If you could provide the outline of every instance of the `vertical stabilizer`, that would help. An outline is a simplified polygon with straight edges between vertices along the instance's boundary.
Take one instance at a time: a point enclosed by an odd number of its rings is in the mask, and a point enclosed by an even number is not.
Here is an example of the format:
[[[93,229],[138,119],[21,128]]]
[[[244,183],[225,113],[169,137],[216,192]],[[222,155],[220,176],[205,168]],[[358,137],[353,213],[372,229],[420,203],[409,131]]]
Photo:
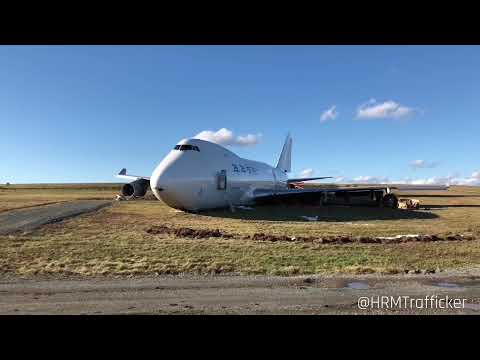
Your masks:
[[[291,171],[291,157],[292,143],[292,139],[290,134],[288,134],[286,139],[279,159],[276,168],[286,173]]]

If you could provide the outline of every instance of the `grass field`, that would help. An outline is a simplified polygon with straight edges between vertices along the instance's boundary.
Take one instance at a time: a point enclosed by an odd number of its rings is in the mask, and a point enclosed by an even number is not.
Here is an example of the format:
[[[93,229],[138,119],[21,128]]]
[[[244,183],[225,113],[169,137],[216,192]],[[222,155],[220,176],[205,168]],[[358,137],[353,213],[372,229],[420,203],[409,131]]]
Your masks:
[[[195,214],[186,213],[169,208],[160,201],[145,200],[117,202],[111,207],[59,223],[48,225],[29,234],[0,236],[0,272],[24,275],[40,274],[115,275],[201,273],[258,274],[286,275],[341,272],[346,273],[401,273],[411,270],[440,270],[473,268],[480,264],[480,240],[451,242],[384,244],[327,244],[292,242],[265,242],[246,239],[207,238],[203,239],[191,239],[162,234],[156,236],[145,231],[153,225],[199,229],[219,229],[224,233],[244,236],[259,233],[294,236],[357,235],[388,236],[402,234],[444,234],[453,233],[468,234],[480,238],[480,187],[453,187],[446,193],[405,194],[421,201],[421,211],[399,210],[365,207],[330,206],[320,207],[294,206],[261,206],[252,211],[241,210],[231,213],[227,210],[218,210]],[[66,201],[74,199],[112,199],[119,189],[119,185],[102,185],[12,186],[0,188],[0,211],[55,201]],[[301,218],[302,215],[319,215],[319,221],[309,222]]]

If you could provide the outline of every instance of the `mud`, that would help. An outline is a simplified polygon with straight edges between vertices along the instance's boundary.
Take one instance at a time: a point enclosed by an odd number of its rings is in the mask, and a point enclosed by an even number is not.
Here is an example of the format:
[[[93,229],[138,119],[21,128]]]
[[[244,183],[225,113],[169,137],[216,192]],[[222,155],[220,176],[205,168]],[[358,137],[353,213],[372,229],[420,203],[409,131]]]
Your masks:
[[[202,229],[201,230],[183,227],[179,228],[172,228],[165,226],[152,226],[146,230],[147,233],[156,235],[160,234],[164,234],[173,235],[177,237],[198,239],[214,237],[217,238],[221,237],[226,238],[232,238],[233,235],[223,233],[219,231],[219,229],[214,230]]]
[[[331,244],[365,243],[374,244],[388,244],[412,242],[460,241],[470,241],[477,240],[475,236],[458,234],[440,235],[411,235],[388,237],[354,236],[344,235],[320,237],[310,237],[279,235],[260,233],[245,236],[238,234],[226,233],[222,232],[218,229],[213,230],[205,229],[194,229],[185,227],[175,228],[162,225],[160,226],[152,226],[146,229],[147,234],[160,235],[165,234],[183,238],[204,239],[213,237],[215,238],[238,239],[272,242],[303,242],[308,243]]]
[[[351,281],[353,282],[348,282],[346,288],[350,289],[361,290],[365,290],[370,288],[370,287],[367,283],[359,281]]]

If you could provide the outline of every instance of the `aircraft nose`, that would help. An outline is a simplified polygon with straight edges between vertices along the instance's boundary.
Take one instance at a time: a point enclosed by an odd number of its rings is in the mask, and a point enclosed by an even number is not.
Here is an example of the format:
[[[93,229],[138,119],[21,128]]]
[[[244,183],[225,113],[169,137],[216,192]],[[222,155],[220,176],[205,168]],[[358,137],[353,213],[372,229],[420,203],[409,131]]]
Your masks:
[[[162,194],[169,186],[168,181],[168,177],[165,173],[165,171],[158,171],[156,170],[152,175],[150,181],[151,188],[157,198],[161,199],[160,198]]]
[[[180,202],[181,195],[178,188],[178,184],[174,180],[169,170],[163,167],[158,167],[151,176],[150,183],[152,191],[157,199],[162,201],[171,206],[176,208],[180,208],[183,206]]]
[[[151,190],[152,189],[155,194],[156,195],[157,195],[156,192],[162,192],[164,189],[161,184],[162,183],[161,174],[157,174],[153,173],[150,179]]]

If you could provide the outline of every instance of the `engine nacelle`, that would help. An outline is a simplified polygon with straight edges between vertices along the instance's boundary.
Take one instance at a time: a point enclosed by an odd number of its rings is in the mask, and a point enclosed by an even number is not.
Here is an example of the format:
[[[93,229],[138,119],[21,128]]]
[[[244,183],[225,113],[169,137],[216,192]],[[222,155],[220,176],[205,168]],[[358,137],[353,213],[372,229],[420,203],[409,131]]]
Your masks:
[[[145,195],[147,191],[149,185],[149,181],[145,179],[139,179],[130,183],[124,184],[121,189],[121,194],[126,197],[130,197],[132,196],[137,197],[141,197]]]

